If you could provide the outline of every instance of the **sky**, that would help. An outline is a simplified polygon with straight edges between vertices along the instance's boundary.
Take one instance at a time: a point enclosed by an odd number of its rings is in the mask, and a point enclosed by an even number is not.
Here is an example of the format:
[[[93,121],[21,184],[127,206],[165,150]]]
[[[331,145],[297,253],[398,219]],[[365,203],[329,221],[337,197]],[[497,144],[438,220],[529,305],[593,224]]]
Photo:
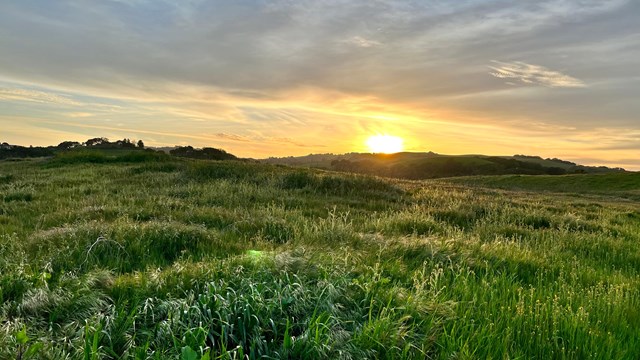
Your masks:
[[[432,151],[445,154],[532,155],[561,158],[585,164],[640,168],[640,0],[523,0],[395,1],[377,0],[185,1],[107,0],[8,0],[0,2],[0,142],[25,145],[54,145],[65,140],[81,141],[94,137],[142,139],[148,146],[190,145],[222,148],[240,157],[294,156],[315,153],[367,152],[366,141],[372,134],[403,137],[406,151]]]

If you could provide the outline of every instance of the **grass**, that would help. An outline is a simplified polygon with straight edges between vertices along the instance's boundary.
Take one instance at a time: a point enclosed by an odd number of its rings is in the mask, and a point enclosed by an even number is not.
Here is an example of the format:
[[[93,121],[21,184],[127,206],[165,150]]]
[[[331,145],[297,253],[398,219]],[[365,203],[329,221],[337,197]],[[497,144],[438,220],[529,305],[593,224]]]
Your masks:
[[[640,201],[640,173],[634,172],[623,173],[551,176],[541,175],[537,176],[519,175],[491,176],[483,176],[451,179],[447,181],[458,184],[521,191],[573,193],[580,194],[597,194],[611,197],[616,196]]]
[[[525,156],[445,155],[430,153],[401,152],[392,154],[354,153],[338,155],[332,154],[311,154],[306,156],[263,159],[265,163],[318,168],[339,171],[413,180],[467,176],[490,175],[523,174],[535,175],[546,174],[552,175],[582,173],[598,174],[619,172],[623,169],[613,168],[585,166],[557,159],[544,159],[537,157]]]
[[[244,162],[209,162],[161,158],[96,160],[96,155],[23,162],[0,162],[0,359],[366,359],[640,359],[640,206],[632,196],[637,189],[628,174],[600,175],[606,178],[541,177],[494,177],[408,182]]]

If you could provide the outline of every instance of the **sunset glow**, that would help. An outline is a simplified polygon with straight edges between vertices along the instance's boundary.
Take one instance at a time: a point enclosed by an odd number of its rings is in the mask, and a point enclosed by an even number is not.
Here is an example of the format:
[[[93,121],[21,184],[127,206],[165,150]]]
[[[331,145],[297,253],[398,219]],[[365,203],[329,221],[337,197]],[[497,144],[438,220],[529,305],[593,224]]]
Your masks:
[[[404,146],[403,139],[395,136],[385,135],[375,135],[368,138],[366,142],[369,149],[372,153],[384,153],[388,154],[395,153],[403,151]]]
[[[0,142],[28,145],[54,145],[65,140],[82,141],[94,137],[143,139],[150,147],[185,145],[222,148],[241,157],[262,158],[326,153],[410,151],[449,154],[480,153],[491,155],[526,154],[560,158],[580,163],[640,169],[639,114],[640,79],[634,76],[640,45],[636,24],[640,8],[630,0],[573,2],[542,0],[534,7],[526,2],[472,1],[459,2],[407,1],[357,2],[340,0],[329,3],[313,1],[227,2],[215,5],[207,2],[106,1],[97,6],[82,2],[55,2],[39,0],[0,2]],[[402,138],[405,149],[398,147],[398,140],[377,139],[369,146],[368,136],[386,133]]]

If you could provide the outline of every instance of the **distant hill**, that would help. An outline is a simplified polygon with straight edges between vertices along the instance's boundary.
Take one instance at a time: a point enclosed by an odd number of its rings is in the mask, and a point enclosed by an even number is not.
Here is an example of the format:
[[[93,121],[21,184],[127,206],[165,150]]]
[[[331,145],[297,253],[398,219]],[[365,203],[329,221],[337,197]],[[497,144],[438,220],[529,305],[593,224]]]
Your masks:
[[[590,194],[612,196],[629,199],[636,201],[640,200],[640,172],[616,172],[614,173],[573,175],[569,176],[527,176],[519,175],[497,176],[479,176],[459,178],[451,178],[443,181],[474,187],[481,187],[517,191],[565,193]]]
[[[581,165],[559,159],[546,159],[536,156],[519,155],[509,156],[461,155],[454,156],[437,154],[432,152],[403,152],[394,154],[349,153],[340,155],[332,154],[314,154],[298,157],[272,158],[261,160],[266,163],[310,167],[331,170],[376,175],[387,177],[410,179],[424,179],[463,176],[520,174],[525,175],[551,175],[607,173],[624,172],[622,168],[595,167]]]
[[[623,168],[610,168],[603,166],[593,167],[595,166],[587,166],[576,164],[576,163],[556,158],[548,158],[544,159],[538,156],[514,155],[514,156],[505,158],[512,158],[521,161],[540,164],[540,165],[545,166],[559,167],[565,169],[569,173],[582,173],[583,171],[586,173],[605,173],[625,171]]]
[[[156,151],[159,151],[164,152],[168,154],[173,150],[179,147],[180,146],[171,146],[169,147],[148,147],[146,148],[152,149]]]

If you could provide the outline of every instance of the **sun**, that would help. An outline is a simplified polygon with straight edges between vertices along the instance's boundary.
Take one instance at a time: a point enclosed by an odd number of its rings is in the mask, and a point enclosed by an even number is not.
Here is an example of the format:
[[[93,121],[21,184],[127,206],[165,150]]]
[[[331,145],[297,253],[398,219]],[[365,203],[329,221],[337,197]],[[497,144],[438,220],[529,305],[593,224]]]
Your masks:
[[[388,154],[400,152],[404,149],[403,139],[399,137],[388,135],[374,135],[367,138],[366,144],[372,153],[383,153]]]

